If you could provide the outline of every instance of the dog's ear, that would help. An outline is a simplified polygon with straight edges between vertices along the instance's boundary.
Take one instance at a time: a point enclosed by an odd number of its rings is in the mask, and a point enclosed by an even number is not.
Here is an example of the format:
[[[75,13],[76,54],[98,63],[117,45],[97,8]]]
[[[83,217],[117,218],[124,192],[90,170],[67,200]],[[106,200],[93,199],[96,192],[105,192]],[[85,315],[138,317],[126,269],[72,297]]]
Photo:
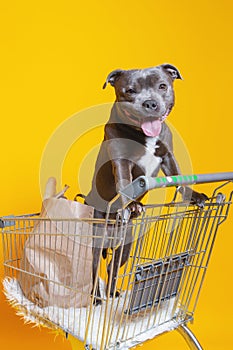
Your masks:
[[[163,69],[171,76],[172,80],[179,79],[183,80],[183,79],[178,69],[174,66],[170,64],[165,64],[161,65],[162,68]]]
[[[117,78],[122,74],[123,70],[118,69],[113,71],[107,76],[107,78],[103,86],[103,89],[105,89],[108,83],[110,83],[112,87],[113,85],[114,87],[114,84]]]

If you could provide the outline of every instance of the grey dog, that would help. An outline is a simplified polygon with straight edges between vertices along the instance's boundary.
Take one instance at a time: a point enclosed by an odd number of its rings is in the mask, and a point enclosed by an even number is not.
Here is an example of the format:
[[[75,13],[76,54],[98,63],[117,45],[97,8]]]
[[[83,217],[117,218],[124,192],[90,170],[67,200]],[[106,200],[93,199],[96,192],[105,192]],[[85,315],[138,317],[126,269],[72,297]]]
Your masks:
[[[177,68],[170,64],[163,64],[152,68],[128,70],[115,70],[109,74],[103,88],[109,83],[115,88],[116,100],[112,108],[110,118],[105,126],[104,137],[97,159],[91,190],[85,199],[86,203],[95,207],[95,218],[105,218],[107,205],[110,200],[122,189],[140,175],[156,177],[160,168],[166,176],[176,175],[180,174],[180,169],[173,152],[172,134],[165,120],[174,106],[174,95],[173,82],[177,79],[182,79],[181,75]],[[124,246],[116,249],[112,278],[110,290],[112,296],[115,292],[115,280],[117,272],[117,266],[121,266],[128,260],[132,238],[132,234],[129,228]],[[194,191],[189,188],[180,188],[183,196],[200,205],[207,199],[206,195]],[[93,277],[95,280],[100,254],[106,255],[106,246],[100,252],[100,248],[95,246],[93,250]],[[129,204],[129,210],[131,214],[131,218],[140,215],[143,207],[139,201]],[[95,295],[99,296],[98,287]],[[123,200],[119,207],[125,204]],[[110,214],[114,216],[115,212]]]

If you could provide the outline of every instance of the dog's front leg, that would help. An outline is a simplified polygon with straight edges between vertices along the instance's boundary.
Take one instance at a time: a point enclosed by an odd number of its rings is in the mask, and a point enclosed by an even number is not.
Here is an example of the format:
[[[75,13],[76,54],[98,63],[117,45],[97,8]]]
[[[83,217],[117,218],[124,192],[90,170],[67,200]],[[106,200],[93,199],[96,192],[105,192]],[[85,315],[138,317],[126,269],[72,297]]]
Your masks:
[[[125,159],[120,159],[112,161],[112,164],[113,172],[115,180],[116,192],[118,193],[122,190],[128,185],[132,182],[132,167],[131,162]],[[123,209],[122,214],[122,218],[124,221],[128,221],[130,217],[130,212],[127,207],[126,209]],[[121,197],[121,205],[120,203],[121,208],[118,209],[120,209],[125,207],[127,203],[127,199],[125,197]]]
[[[191,201],[189,202],[196,204],[201,207],[203,206],[205,202],[208,198],[204,193],[200,193],[193,190],[189,187],[187,186],[183,187],[181,186],[178,191],[182,194],[183,200]],[[179,175],[181,174],[178,164],[173,154],[169,152],[163,157],[162,165],[161,163],[161,168],[164,173],[166,176]]]
[[[125,159],[118,159],[120,160],[116,160],[112,161],[113,172],[115,179],[116,191],[118,192],[132,182],[132,166],[131,162]]]
[[[99,271],[100,261],[101,257],[102,249],[99,248],[94,246],[92,252],[93,250],[93,269],[92,273],[93,287],[92,293],[94,294],[94,304],[97,305],[101,304],[101,296],[99,286],[98,269]],[[95,284],[96,286],[94,290],[94,288]]]
[[[166,176],[179,175],[181,174],[178,164],[173,154],[174,153],[168,152],[162,159],[161,168],[163,172]]]
[[[131,161],[124,159],[118,159],[120,160],[115,160],[112,162],[113,170],[114,178],[115,176],[116,192],[118,193],[122,190],[128,185],[132,182],[132,169],[133,165]],[[128,199],[122,196],[121,208],[125,208],[125,209],[123,209],[122,217],[124,221],[128,221],[131,217],[136,217],[141,214],[142,210],[142,206],[141,203],[137,202],[133,202],[128,205],[127,208],[124,207],[128,204]]]
[[[108,287],[106,288],[110,288],[110,295],[111,297],[115,296],[118,297],[120,293],[116,290],[116,284],[118,272],[120,268],[121,267],[126,263],[129,258],[131,248],[132,244],[132,228],[130,225],[126,230],[125,235],[126,235],[124,243],[118,247],[115,251],[113,255],[113,257],[109,264],[107,269],[108,275]]]

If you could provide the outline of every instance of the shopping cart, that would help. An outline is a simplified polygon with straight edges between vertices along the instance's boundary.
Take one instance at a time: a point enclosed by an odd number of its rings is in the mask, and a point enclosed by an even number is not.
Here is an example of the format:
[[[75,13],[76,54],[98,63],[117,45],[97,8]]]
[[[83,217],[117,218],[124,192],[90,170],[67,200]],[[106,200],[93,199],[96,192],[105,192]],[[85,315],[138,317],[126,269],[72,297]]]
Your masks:
[[[38,214],[18,216],[2,217],[1,222],[5,273],[4,288],[6,296],[26,320],[64,331],[66,335],[72,335],[83,342],[86,349],[127,349],[153,338],[162,333],[176,329],[182,334],[191,349],[203,349],[187,326],[188,322],[192,321],[209,262],[219,225],[223,223],[227,218],[233,194],[226,187],[233,179],[233,172],[207,175],[176,176],[155,178],[140,177],[122,191],[109,205],[106,220],[88,219],[71,220],[41,218]],[[74,252],[77,235],[89,237],[94,246],[97,239],[101,249],[105,248],[107,239],[111,249],[106,249],[106,260],[99,257],[98,272],[92,287],[92,292],[77,291],[74,282],[67,277],[63,283],[53,278],[55,269],[62,269],[65,275],[69,267],[55,264],[56,252],[53,247],[49,251],[49,243],[55,238],[57,251],[66,244],[73,244]],[[222,181],[204,206],[199,206],[180,200],[176,190],[172,201],[164,204],[145,205],[144,210],[140,216],[130,221],[122,220],[123,215],[118,215],[113,221],[110,217],[111,208],[121,195],[128,199],[128,203],[135,200],[150,189],[175,186],[177,190],[178,186]],[[47,305],[41,305],[26,298],[21,288],[19,281],[22,274],[37,282],[63,291],[66,296],[66,305],[55,305],[54,300],[48,301]],[[48,251],[47,257],[51,259],[50,271],[46,275],[33,273],[23,260],[25,247],[29,239]],[[122,252],[130,228],[133,237],[129,257],[125,264],[120,268]],[[89,300],[88,304],[76,306],[74,302],[76,293],[81,293],[81,300]],[[102,235],[98,236],[94,233],[94,229],[102,227]],[[111,281],[114,269],[118,269],[116,278]],[[72,294],[72,303],[67,303],[68,296]],[[114,283],[114,293],[111,292],[111,282]],[[96,293],[98,287],[100,291],[99,298]],[[44,264],[42,256],[39,264]],[[40,231],[35,230],[39,223]],[[81,231],[85,225],[85,234]],[[77,224],[78,234],[74,229]],[[223,191],[228,193],[227,198]]]

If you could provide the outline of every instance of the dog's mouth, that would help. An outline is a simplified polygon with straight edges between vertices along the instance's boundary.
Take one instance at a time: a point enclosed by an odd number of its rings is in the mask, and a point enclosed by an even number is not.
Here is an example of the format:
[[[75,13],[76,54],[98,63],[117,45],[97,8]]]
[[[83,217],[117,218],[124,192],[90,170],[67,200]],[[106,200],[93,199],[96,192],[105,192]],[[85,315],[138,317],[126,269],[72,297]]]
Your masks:
[[[141,118],[131,114],[125,107],[123,110],[128,119],[132,121],[136,126],[140,128],[146,136],[150,137],[154,137],[159,136],[160,133],[162,128],[162,124],[165,120],[169,114],[171,110],[171,108],[167,108],[164,114],[160,117],[149,116],[140,121]]]
[[[163,116],[159,118],[156,119],[152,118],[147,118],[142,122],[141,127],[142,130],[145,135],[149,137],[154,137],[159,136],[160,133],[162,128],[162,124],[165,120],[167,117],[169,113],[169,110],[167,110]]]
[[[162,122],[158,119],[156,120],[148,120],[144,121],[141,125],[141,128],[143,132],[146,136],[153,137],[155,137],[159,135],[161,131],[162,127]]]

